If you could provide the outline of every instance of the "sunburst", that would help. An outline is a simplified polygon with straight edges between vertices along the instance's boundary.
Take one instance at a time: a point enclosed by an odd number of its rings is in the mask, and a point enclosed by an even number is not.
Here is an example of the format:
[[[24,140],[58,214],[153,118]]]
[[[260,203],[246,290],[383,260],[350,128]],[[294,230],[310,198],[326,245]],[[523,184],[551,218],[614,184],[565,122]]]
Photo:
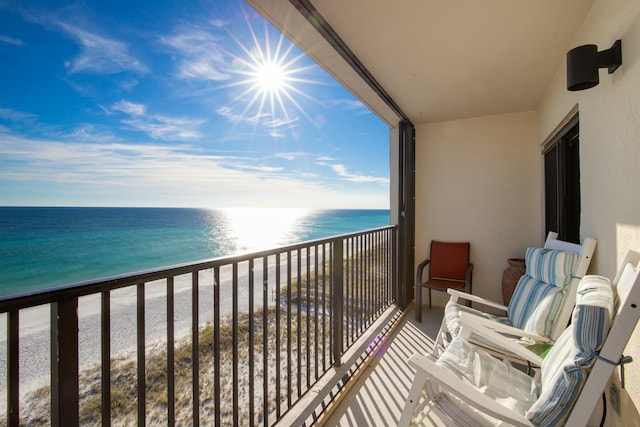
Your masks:
[[[243,55],[230,54],[233,59],[232,73],[239,77],[224,87],[241,86],[247,86],[242,92],[236,96],[234,101],[249,99],[241,115],[248,119],[254,118],[258,119],[269,116],[272,123],[289,123],[295,119],[292,115],[291,106],[310,121],[314,122],[304,110],[294,96],[300,96],[313,100],[308,94],[298,88],[298,84],[313,83],[317,84],[321,82],[301,77],[304,73],[313,69],[316,65],[300,65],[305,56],[303,53],[293,54],[294,45],[281,34],[276,43],[272,43],[266,23],[262,42],[257,36],[245,13],[245,18],[251,37],[252,49],[245,45],[233,34],[229,34],[241,49]]]

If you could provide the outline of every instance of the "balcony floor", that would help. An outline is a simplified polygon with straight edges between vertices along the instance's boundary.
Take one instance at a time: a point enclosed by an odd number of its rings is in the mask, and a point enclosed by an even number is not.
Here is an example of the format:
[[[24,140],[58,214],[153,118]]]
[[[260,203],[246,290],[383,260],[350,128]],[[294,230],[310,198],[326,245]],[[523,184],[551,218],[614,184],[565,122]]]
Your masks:
[[[407,310],[400,322],[387,338],[387,342],[382,344],[377,350],[371,362],[364,368],[343,398],[339,401],[329,417],[322,424],[328,426],[339,426],[382,425],[395,426],[398,422],[415,372],[406,362],[412,354],[430,352],[442,318],[443,313],[441,309],[430,310],[423,306],[422,323],[415,321],[413,304]],[[446,426],[444,422],[434,417],[432,421],[434,426]]]

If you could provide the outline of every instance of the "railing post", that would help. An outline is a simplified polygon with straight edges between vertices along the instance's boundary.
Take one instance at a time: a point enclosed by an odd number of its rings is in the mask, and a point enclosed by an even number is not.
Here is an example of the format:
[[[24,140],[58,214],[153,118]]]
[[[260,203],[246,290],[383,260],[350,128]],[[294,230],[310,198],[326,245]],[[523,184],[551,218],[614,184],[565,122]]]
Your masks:
[[[101,395],[102,403],[102,427],[111,427],[111,340],[110,336],[111,330],[111,301],[110,290],[101,291],[101,365],[102,377],[101,381],[102,385]]]
[[[19,377],[19,310],[13,310],[7,313],[8,318],[7,325],[8,346],[7,355],[7,387],[8,391],[7,396],[8,420],[6,420],[9,427],[19,426],[20,418],[19,410],[20,404]]]
[[[332,316],[333,323],[332,327],[333,341],[334,347],[333,352],[334,366],[341,366],[341,356],[343,352],[343,319],[344,299],[343,276],[343,247],[344,241],[341,237],[332,241],[332,265],[331,274]]]
[[[51,423],[52,427],[63,426],[79,426],[78,343],[78,297],[66,299],[51,304]]]

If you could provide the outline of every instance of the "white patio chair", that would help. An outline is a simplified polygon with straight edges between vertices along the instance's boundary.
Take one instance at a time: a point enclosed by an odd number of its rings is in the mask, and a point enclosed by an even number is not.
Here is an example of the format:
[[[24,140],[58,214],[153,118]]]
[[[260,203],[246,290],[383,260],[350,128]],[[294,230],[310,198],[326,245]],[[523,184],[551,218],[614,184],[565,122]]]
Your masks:
[[[459,320],[462,313],[473,316],[477,325],[481,325],[520,340],[524,344],[551,343],[556,340],[568,324],[575,302],[575,294],[579,280],[585,275],[592,258],[597,243],[595,239],[585,238],[581,245],[557,240],[557,233],[550,232],[543,248],[528,248],[525,259],[527,272],[520,278],[508,306],[474,295],[457,291],[452,289],[448,290],[451,297],[445,307],[443,319],[433,349],[433,355],[437,356],[459,332]],[[507,316],[499,316],[492,313],[481,311],[478,306],[483,306],[506,312]],[[474,309],[464,305],[465,300],[474,302]],[[481,345],[491,349],[493,344],[482,341]],[[504,349],[494,348],[495,353],[504,353]]]
[[[399,425],[405,426],[412,422],[430,424],[431,410],[448,424],[491,426],[498,425],[532,426],[537,425],[554,426],[559,425],[584,426],[588,424],[615,367],[628,361],[622,353],[640,317],[640,252],[629,251],[617,275],[612,288],[608,279],[601,276],[586,276],[580,282],[571,324],[561,335],[544,359],[497,333],[481,328],[474,331],[475,325],[462,320],[462,330],[437,360],[419,355],[412,356],[408,362],[417,370]],[[491,339],[503,340],[502,345],[511,346],[511,350],[541,367],[538,375],[531,377],[509,364],[468,343],[463,337],[478,331],[495,336]],[[426,395],[424,401],[420,402],[422,393]]]

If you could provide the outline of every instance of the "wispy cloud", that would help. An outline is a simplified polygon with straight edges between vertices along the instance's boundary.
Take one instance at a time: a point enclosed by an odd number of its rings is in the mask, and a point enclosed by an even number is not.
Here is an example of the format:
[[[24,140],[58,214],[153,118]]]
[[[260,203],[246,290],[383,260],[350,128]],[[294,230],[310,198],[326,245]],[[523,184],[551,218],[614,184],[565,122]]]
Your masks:
[[[300,118],[298,117],[283,119],[274,118],[270,113],[258,113],[250,116],[236,112],[231,106],[221,106],[215,111],[220,115],[226,118],[230,122],[234,124],[244,123],[248,123],[255,126],[260,126],[265,129],[268,134],[273,138],[284,138],[289,135],[284,131],[291,130],[297,127]]]
[[[17,46],[23,46],[24,44],[22,40],[8,36],[0,34],[0,42],[1,42]]]
[[[335,160],[328,157],[319,157],[316,162],[317,165],[327,167],[333,170],[333,171],[338,177],[347,181],[359,183],[375,183],[387,185],[391,182],[388,177],[379,177],[359,174],[355,174],[348,172],[346,167],[342,164],[332,163],[328,163]]]
[[[121,100],[111,106],[110,112],[120,112],[129,116],[122,119],[122,123],[127,125],[131,129],[144,132],[154,139],[163,140],[187,140],[200,138],[202,135],[199,129],[208,120],[200,118],[178,117],[173,117],[157,114],[148,114],[146,105],[123,100]]]
[[[153,179],[165,174],[175,173],[178,181],[182,175],[194,178],[198,175],[219,179],[226,173],[233,174],[233,169],[224,168],[224,164],[237,162],[246,163],[248,159],[244,157],[207,155],[192,152],[193,148],[187,145],[177,146],[169,146],[154,144],[131,144],[119,142],[110,142],[87,144],[83,141],[69,142],[46,139],[31,139],[5,133],[0,144],[0,157],[6,160],[19,160],[21,172],[7,168],[0,174],[6,178],[9,173],[31,179],[42,179],[48,176],[53,180],[67,181],[72,176],[76,182],[91,183],[98,179],[126,184],[128,178],[135,178],[138,182]]]
[[[8,120],[14,122],[29,122],[36,119],[38,116],[34,114],[30,113],[23,112],[13,109],[4,108],[0,108],[0,119]]]
[[[268,119],[262,122],[263,125],[269,128],[276,129],[280,129],[284,128],[287,129],[295,127],[295,123],[299,121],[299,117],[289,119]],[[269,117],[267,114],[263,116]]]
[[[228,120],[233,123],[239,123],[245,121],[250,121],[253,119],[244,117],[241,113],[236,112],[232,107],[228,106],[221,106],[216,109],[216,113],[224,117]]]
[[[285,131],[293,129],[297,127],[298,117],[291,119],[273,119],[269,118],[261,122],[261,125],[265,127],[272,138],[285,138],[289,135]]]
[[[88,124],[77,127],[63,137],[71,141],[79,143],[107,143],[118,142],[121,140],[107,129],[99,128],[95,125]]]
[[[292,161],[295,160],[300,157],[306,155],[305,153],[295,152],[281,152],[279,153],[275,153],[274,157],[283,159],[288,161]]]
[[[326,187],[315,177],[294,176],[283,173],[281,168],[259,164],[259,159],[233,155],[200,154],[199,150],[188,145],[132,144],[118,142],[86,144],[43,139],[31,139],[4,132],[0,137],[0,181],[4,187],[18,181],[45,182],[49,185],[63,185],[66,193],[81,192],[85,194],[91,193],[93,197],[104,194],[116,195],[121,200],[135,200],[137,205],[158,203],[166,205],[187,204],[194,206],[220,206],[237,204],[294,206],[299,205],[316,207],[327,206],[327,200],[346,203],[348,198]],[[94,203],[97,199],[85,199],[85,203]]]
[[[143,104],[131,102],[125,100],[121,100],[114,104],[112,107],[113,110],[122,112],[128,114],[134,115],[136,116],[144,114],[146,111],[146,106]]]
[[[202,136],[198,128],[207,121],[203,119],[180,118],[168,117],[158,115],[150,117],[127,119],[122,121],[133,129],[145,132],[154,139],[167,140],[184,140],[200,138]]]
[[[66,65],[70,73],[75,73],[84,72],[98,74],[114,74],[126,71],[133,71],[141,73],[147,73],[148,69],[142,62],[129,53],[127,44],[118,40],[101,36],[84,29],[62,22],[58,22],[57,25],[59,27],[78,42],[81,47],[81,53],[71,60],[67,61]]]
[[[223,50],[220,44],[221,39],[207,32],[197,28],[185,27],[180,27],[172,35],[161,38],[161,42],[172,49],[178,58],[178,77],[190,80],[220,81],[230,79],[230,74],[224,70],[228,67],[223,54]]]
[[[230,166],[234,169],[245,170],[261,172],[267,172],[271,173],[278,172],[282,171],[284,169],[281,167],[264,166],[258,165],[253,165],[237,163]]]
[[[349,181],[361,183],[372,183],[389,184],[389,178],[379,177],[364,175],[360,175],[349,173],[344,165],[339,164],[335,164],[330,166],[338,176],[343,178]]]

